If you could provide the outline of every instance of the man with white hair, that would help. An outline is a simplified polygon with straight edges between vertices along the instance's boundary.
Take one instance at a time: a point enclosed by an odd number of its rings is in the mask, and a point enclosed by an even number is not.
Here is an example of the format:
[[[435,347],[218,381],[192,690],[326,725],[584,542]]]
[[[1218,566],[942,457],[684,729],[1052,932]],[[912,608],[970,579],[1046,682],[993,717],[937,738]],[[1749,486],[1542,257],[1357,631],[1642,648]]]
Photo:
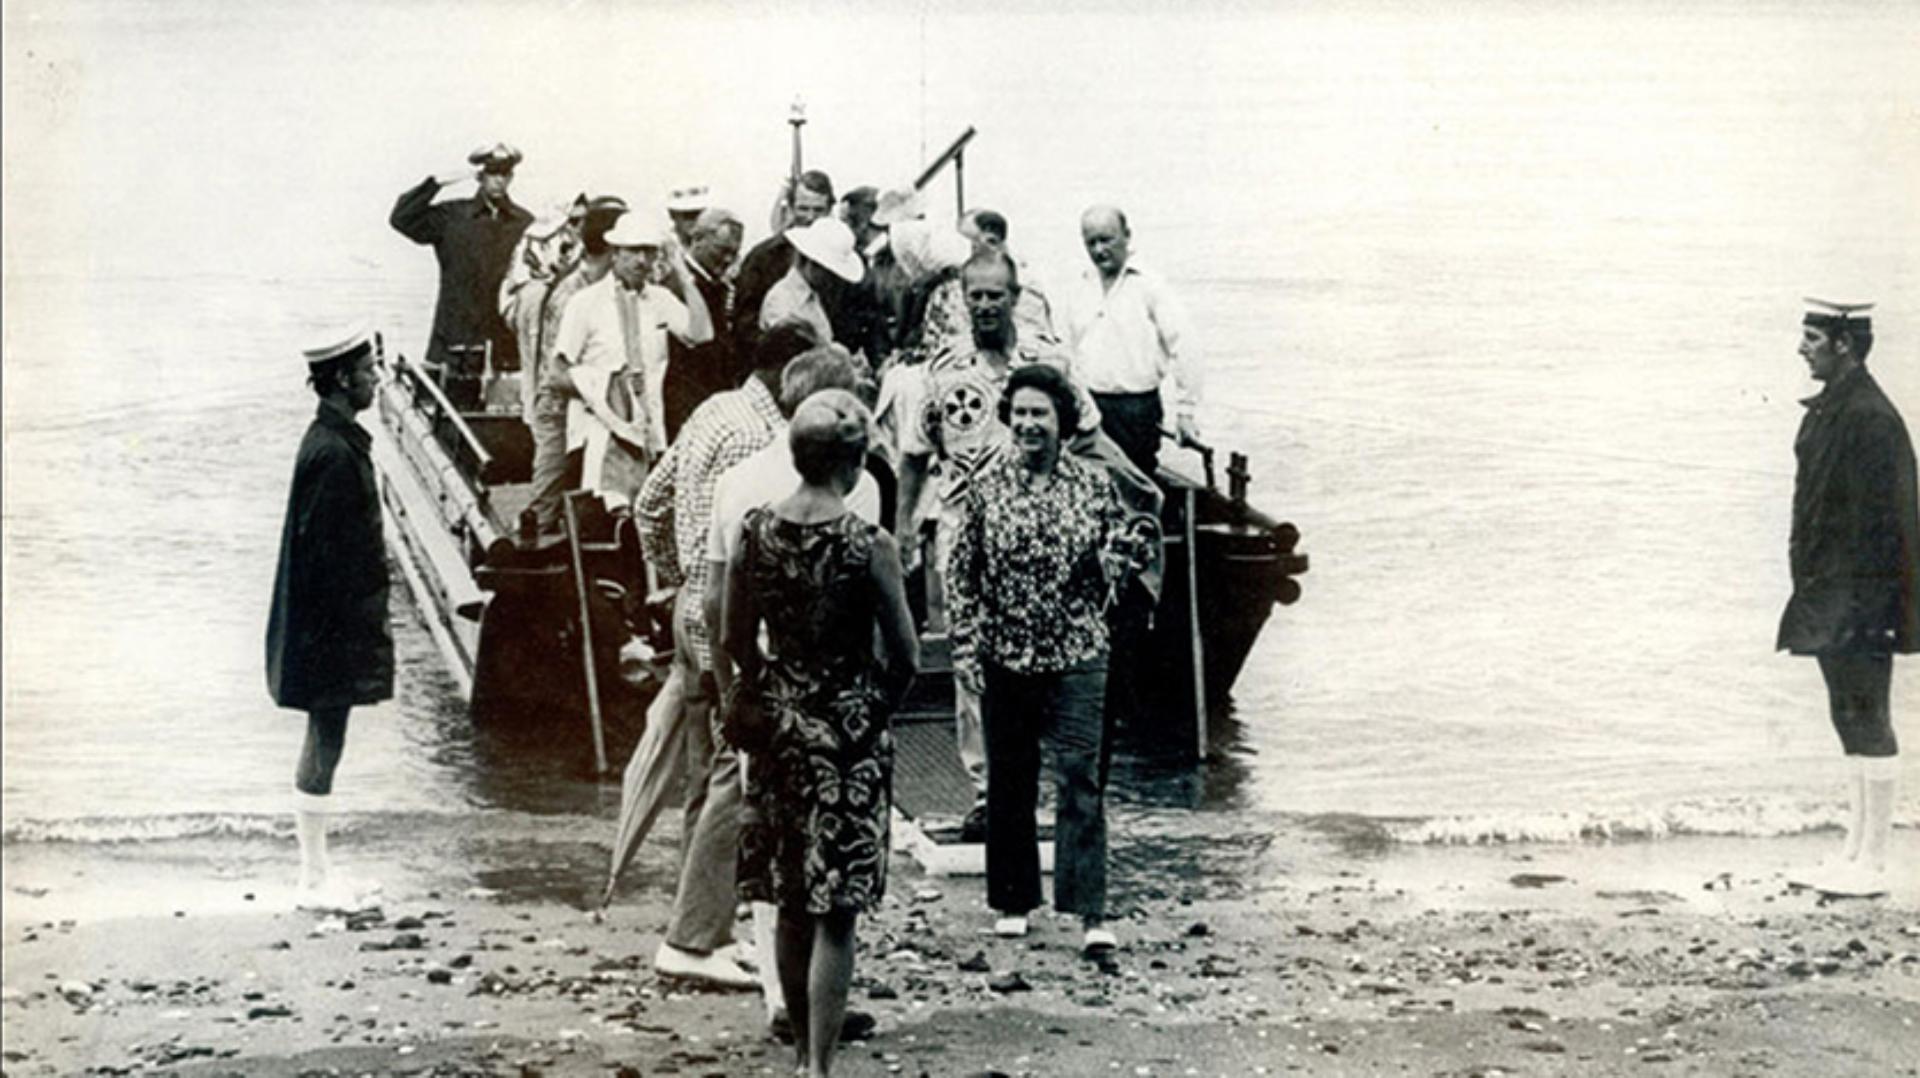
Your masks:
[[[666,437],[669,443],[677,438],[680,428],[700,403],[719,392],[737,387],[748,373],[726,328],[731,325],[734,284],[730,274],[740,248],[743,226],[737,217],[726,209],[708,208],[697,215],[690,227],[688,246],[678,261],[681,273],[669,283],[689,309],[703,311],[715,331],[710,340],[694,345],[675,338],[669,340],[669,359],[664,382],[664,413]]]

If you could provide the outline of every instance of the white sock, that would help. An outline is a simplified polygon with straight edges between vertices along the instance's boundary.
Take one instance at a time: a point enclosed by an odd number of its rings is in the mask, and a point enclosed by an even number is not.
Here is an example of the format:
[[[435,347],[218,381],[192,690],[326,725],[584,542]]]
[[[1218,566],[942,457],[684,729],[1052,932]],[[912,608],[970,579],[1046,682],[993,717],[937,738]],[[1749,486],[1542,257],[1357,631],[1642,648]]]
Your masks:
[[[1870,872],[1879,873],[1887,869],[1887,854],[1891,832],[1892,812],[1899,782],[1899,756],[1862,758],[1862,769],[1864,798],[1863,831],[1858,862]]]
[[[1844,845],[1839,857],[1843,861],[1857,861],[1860,856],[1865,828],[1866,794],[1865,790],[1867,770],[1865,757],[1847,756],[1846,760],[1850,769],[1848,777],[1849,806]]]
[[[763,995],[770,1021],[776,1012],[786,1007],[775,956],[775,933],[778,913],[776,907],[769,903],[755,902],[751,904],[752,915],[754,954],[758,966]]]
[[[294,809],[301,864],[300,884],[305,889],[316,889],[325,883],[330,872],[330,864],[327,846],[327,828],[331,805],[328,796],[296,791]]]

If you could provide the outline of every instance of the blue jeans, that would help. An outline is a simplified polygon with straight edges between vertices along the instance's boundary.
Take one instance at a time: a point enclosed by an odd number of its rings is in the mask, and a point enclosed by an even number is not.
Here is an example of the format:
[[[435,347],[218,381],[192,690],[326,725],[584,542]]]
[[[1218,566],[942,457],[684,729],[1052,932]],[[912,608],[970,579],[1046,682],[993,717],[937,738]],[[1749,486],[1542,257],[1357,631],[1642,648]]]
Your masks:
[[[1066,671],[1023,675],[987,662],[982,707],[987,752],[988,808],[986,854],[989,906],[1005,914],[1024,914],[1042,904],[1035,817],[1042,741],[1052,749],[1057,773],[1057,810],[1055,830],[1054,909],[1094,919],[1105,917],[1106,835],[1101,768],[1106,665],[1103,658]]]

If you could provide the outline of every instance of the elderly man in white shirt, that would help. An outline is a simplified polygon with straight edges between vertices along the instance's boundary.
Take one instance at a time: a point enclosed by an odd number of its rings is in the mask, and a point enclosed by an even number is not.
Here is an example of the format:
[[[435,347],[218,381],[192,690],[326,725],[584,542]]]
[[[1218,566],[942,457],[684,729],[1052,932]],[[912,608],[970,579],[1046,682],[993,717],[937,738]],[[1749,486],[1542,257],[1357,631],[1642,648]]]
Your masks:
[[[666,450],[662,389],[667,363],[667,335],[671,333],[692,345],[710,339],[713,328],[703,309],[692,313],[668,290],[647,280],[664,243],[663,229],[635,214],[628,214],[606,235],[614,254],[613,273],[575,294],[568,302],[556,336],[555,361],[569,371],[576,394],[567,421],[568,449],[584,448],[582,486],[623,502],[630,501],[646,474],[648,463]]]
[[[1142,471],[1151,476],[1157,464],[1163,416],[1162,385],[1170,376],[1175,386],[1175,430],[1183,443],[1198,440],[1197,410],[1201,392],[1201,369],[1192,354],[1186,312],[1162,277],[1130,258],[1130,231],[1123,211],[1111,206],[1095,206],[1082,214],[1082,237],[1092,265],[1083,275],[1069,300],[1076,373],[1091,391],[1100,408],[1105,429]]]

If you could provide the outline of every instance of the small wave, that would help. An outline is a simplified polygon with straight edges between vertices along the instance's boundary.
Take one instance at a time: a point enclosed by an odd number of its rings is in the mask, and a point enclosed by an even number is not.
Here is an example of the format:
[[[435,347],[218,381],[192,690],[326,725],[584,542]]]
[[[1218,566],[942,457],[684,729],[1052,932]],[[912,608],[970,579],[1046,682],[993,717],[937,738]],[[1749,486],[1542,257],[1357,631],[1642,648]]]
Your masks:
[[[1388,824],[1388,830],[1396,842],[1415,845],[1499,845],[1513,843],[1568,843],[1608,840],[1649,840],[1685,836],[1781,837],[1843,826],[1843,807],[1832,803],[1773,801],[1757,799],[1708,802],[1685,802],[1654,810],[1605,813],[1564,812],[1506,813],[1437,817]],[[1919,823],[1911,811],[1895,822],[1910,828]]]
[[[72,844],[103,845],[140,843],[199,838],[247,838],[274,837],[291,832],[291,817],[286,814],[252,813],[192,813],[152,816],[102,816],[59,819],[27,819],[8,822],[0,832],[0,844]]]

